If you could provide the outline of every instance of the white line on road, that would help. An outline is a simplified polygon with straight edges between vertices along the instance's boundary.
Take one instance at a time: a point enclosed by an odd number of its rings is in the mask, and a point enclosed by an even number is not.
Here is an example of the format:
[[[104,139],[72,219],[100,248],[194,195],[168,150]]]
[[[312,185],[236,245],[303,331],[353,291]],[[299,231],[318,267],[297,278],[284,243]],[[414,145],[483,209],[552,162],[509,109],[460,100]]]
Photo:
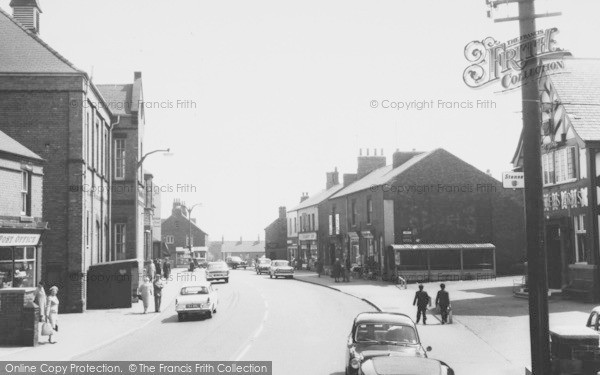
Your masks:
[[[265,308],[265,312],[262,319],[261,323],[250,339],[249,342],[233,360],[234,361],[240,361],[247,353],[256,339],[257,339],[262,332],[264,328],[265,324],[268,319],[269,311],[268,306],[268,302],[264,294],[261,294],[261,297],[263,300]]]

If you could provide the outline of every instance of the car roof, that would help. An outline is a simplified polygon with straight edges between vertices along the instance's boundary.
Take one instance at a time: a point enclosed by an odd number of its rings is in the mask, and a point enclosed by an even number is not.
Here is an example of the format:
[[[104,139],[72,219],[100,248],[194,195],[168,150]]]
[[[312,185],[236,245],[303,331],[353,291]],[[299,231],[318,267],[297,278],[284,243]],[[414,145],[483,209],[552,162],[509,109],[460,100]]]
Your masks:
[[[404,356],[382,356],[371,358],[377,374],[396,375],[437,375],[441,373],[440,368],[442,364],[440,361],[428,358]]]
[[[365,312],[357,315],[355,319],[356,324],[367,323],[397,323],[407,325],[414,326],[414,323],[410,317],[404,314],[399,313],[381,312]]]
[[[182,286],[182,288],[191,287],[208,287],[213,284],[207,281],[197,281],[195,282],[186,283],[186,284]]]
[[[600,306],[597,306],[593,308],[591,312],[593,312],[600,313]]]

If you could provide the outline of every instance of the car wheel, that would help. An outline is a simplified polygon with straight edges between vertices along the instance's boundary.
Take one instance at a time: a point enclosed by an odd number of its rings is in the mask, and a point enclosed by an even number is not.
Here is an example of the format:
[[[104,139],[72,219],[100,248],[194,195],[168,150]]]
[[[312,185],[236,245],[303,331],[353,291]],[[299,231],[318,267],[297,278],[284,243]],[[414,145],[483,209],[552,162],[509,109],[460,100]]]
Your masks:
[[[269,275],[272,280],[273,276],[272,273],[271,275],[270,273]]]
[[[216,314],[217,312],[217,307],[215,306],[213,306],[213,314]]]
[[[180,313],[178,313],[178,321],[180,321],[180,322],[184,320],[184,314]]]
[[[227,278],[223,280],[226,282],[224,283],[228,283],[229,279]]]
[[[207,317],[209,319],[211,319],[213,317],[213,313],[211,309],[209,312],[208,310]]]

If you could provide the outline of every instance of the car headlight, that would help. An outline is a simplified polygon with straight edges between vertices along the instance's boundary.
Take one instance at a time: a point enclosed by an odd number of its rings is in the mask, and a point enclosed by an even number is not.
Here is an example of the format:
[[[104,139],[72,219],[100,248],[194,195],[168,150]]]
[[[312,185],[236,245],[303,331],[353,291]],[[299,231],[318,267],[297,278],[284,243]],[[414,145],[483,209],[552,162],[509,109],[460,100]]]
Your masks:
[[[352,358],[352,360],[350,362],[350,366],[355,369],[358,369],[360,367],[361,361],[359,358],[355,357],[356,358]]]

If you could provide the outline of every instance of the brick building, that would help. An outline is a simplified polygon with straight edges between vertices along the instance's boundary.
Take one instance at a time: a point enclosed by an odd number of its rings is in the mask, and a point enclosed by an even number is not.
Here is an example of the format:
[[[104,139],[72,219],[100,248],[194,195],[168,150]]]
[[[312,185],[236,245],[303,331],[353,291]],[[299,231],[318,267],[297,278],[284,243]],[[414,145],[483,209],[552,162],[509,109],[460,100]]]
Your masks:
[[[110,231],[110,142],[112,122],[111,113],[97,88],[86,73],[80,70],[39,38],[40,10],[38,1],[12,0],[15,19],[0,9],[0,31],[3,41],[0,45],[0,129],[46,161],[44,165],[43,208],[42,218],[51,227],[44,239],[45,252],[42,262],[42,279],[49,284],[56,284],[61,290],[61,312],[80,312],[86,309],[86,280],[81,276],[90,266],[110,259],[109,247]]]
[[[272,259],[287,259],[287,232],[286,207],[279,207],[279,217],[268,226],[265,229],[265,257]]]
[[[42,252],[41,237],[47,229],[47,223],[43,221],[42,216],[43,203],[42,199],[43,181],[43,160],[37,155],[4,133],[0,130],[0,189],[1,193],[0,198],[0,289],[7,288],[33,288],[41,278],[41,266]]]
[[[320,230],[328,233],[328,250],[322,254],[325,264],[330,265],[338,258],[350,257],[351,263],[361,265],[375,265],[383,275],[394,268],[395,259],[391,258],[388,250],[393,245],[410,243],[419,244],[494,244],[496,249],[496,259],[490,260],[499,273],[509,273],[522,259],[525,249],[523,207],[521,192],[502,188],[502,183],[442,149],[437,149],[430,152],[395,152],[392,165],[386,165],[386,157],[379,155],[361,155],[358,159],[357,173],[344,175],[344,188],[332,196],[322,208],[329,218],[320,222]]]
[[[198,227],[194,218],[189,218],[185,202],[178,200],[174,200],[171,215],[162,222],[161,229],[163,241],[168,249],[170,259],[175,260],[177,266],[185,266],[188,264],[190,255],[188,250],[190,245],[190,227],[191,229],[191,245],[193,249],[196,248],[198,253],[196,257],[206,259],[208,249],[206,248],[208,239],[208,235]],[[179,249],[180,256],[177,255]]]

